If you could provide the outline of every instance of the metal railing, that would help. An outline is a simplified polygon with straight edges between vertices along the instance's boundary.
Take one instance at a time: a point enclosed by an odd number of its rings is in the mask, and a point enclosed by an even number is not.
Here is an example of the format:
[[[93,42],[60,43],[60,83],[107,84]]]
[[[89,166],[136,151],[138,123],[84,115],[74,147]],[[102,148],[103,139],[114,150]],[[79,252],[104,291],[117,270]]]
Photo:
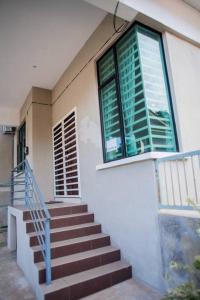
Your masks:
[[[156,173],[158,184],[158,194],[159,198],[160,206],[164,208],[183,209],[190,209],[194,206],[200,206],[200,150],[195,151],[187,152],[161,158],[156,160]]]
[[[10,192],[10,181],[8,182],[0,182],[0,233],[8,231],[7,230],[7,214],[8,206],[11,205],[9,196]]]
[[[32,171],[30,166],[27,160],[25,160],[12,170],[11,181],[11,197],[12,205],[21,201],[25,201],[25,205],[29,210],[40,248],[44,259],[46,271],[46,284],[51,284],[51,259],[50,236],[50,215],[45,203],[43,196],[39,188]]]

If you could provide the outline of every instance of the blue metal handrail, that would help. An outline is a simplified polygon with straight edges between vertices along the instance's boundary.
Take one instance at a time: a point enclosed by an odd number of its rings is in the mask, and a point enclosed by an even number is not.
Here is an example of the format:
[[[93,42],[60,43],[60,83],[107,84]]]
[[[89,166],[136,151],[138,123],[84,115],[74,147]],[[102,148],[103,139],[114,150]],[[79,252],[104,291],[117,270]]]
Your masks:
[[[157,180],[158,184],[158,194],[160,206],[164,208],[181,209],[190,209],[194,206],[200,206],[200,150],[194,150],[196,151],[185,152],[167,156],[157,159],[155,163]]]
[[[25,205],[29,210],[40,248],[44,259],[46,271],[46,283],[48,286],[51,282],[51,259],[50,236],[50,215],[45,203],[45,200],[39,188],[34,176],[31,168],[27,160],[25,160],[22,162],[12,170],[11,179],[11,201],[13,206],[15,201],[21,200],[25,202]],[[20,194],[21,196],[15,197]]]

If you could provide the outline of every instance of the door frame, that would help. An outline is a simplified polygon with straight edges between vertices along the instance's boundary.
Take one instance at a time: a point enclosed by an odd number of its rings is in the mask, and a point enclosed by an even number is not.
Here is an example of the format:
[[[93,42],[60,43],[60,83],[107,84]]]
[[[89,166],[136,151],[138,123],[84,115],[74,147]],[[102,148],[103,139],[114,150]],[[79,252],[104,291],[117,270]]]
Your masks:
[[[25,152],[26,142],[26,121],[24,120],[20,125],[17,131],[17,165],[21,163],[24,159],[25,160],[26,156]],[[20,153],[20,151],[23,149],[19,148],[20,144],[20,132],[23,128],[24,132],[24,137],[25,143],[24,145],[23,158],[25,158],[21,160]]]

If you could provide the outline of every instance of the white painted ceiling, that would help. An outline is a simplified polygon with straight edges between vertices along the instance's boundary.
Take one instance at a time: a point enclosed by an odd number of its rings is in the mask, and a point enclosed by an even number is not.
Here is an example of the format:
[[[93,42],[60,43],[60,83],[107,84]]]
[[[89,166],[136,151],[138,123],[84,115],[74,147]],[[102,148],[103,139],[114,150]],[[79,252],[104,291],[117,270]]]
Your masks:
[[[105,12],[81,0],[0,0],[0,107],[18,108],[19,109],[32,86],[37,86],[49,89],[52,89],[59,78],[81,48],[89,37],[105,16]]]

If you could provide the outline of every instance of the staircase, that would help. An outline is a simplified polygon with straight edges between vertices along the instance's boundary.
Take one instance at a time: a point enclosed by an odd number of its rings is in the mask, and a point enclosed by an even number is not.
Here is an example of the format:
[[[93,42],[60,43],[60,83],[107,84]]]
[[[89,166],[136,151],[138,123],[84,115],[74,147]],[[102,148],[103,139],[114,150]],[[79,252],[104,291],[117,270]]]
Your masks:
[[[50,226],[51,252],[51,260],[52,282],[49,286],[45,282],[46,278],[45,267],[41,250],[30,214],[28,210],[23,210],[23,220],[29,240],[29,244],[32,250],[32,257],[37,271],[38,282],[43,299],[48,300],[76,300],[111,286],[127,279],[132,276],[131,266],[120,259],[120,250],[112,246],[110,242],[110,236],[101,232],[101,224],[94,222],[94,214],[88,211],[87,205],[83,204],[74,204],[59,203],[47,205],[51,217]]]

